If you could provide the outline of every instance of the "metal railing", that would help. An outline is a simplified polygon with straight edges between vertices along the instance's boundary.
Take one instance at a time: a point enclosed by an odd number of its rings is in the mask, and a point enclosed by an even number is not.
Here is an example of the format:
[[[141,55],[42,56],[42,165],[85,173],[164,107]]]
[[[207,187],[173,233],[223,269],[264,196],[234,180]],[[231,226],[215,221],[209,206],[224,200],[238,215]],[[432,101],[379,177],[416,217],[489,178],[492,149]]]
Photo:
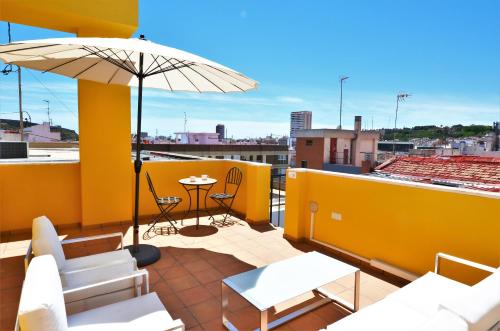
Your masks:
[[[270,187],[270,200],[269,215],[270,223],[275,224],[281,227],[281,210],[283,209],[280,207],[285,205],[286,176],[286,174],[271,174]],[[276,224],[274,219],[275,214],[273,211],[273,207],[277,207],[277,221]]]

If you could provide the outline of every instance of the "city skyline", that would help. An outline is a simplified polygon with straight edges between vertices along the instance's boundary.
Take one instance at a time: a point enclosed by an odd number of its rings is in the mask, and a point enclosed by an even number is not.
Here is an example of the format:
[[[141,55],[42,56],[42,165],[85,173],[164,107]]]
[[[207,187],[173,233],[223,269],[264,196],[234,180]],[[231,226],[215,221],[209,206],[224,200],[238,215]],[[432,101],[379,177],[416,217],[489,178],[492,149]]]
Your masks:
[[[191,5],[194,24],[183,15],[169,14],[167,20],[159,20],[158,6],[141,5],[141,29],[135,34],[144,33],[151,40],[196,53],[245,73],[262,83],[258,90],[243,94],[224,95],[173,93],[156,90],[145,90],[143,126],[146,131],[169,135],[184,128],[184,111],[188,117],[188,131],[213,131],[217,123],[225,123],[229,137],[240,138],[270,135],[286,135],[289,131],[289,112],[306,110],[314,112],[312,128],[337,127],[340,90],[338,79],[342,74],[351,77],[344,85],[343,106],[343,128],[352,128],[354,114],[363,116],[366,129],[379,128],[393,128],[396,95],[403,91],[413,95],[399,107],[398,127],[421,125],[487,124],[500,120],[500,69],[495,57],[500,48],[493,38],[500,33],[498,21],[498,4],[486,1],[473,4],[453,1],[453,15],[444,9],[452,2],[435,4],[430,2],[408,3],[395,7],[388,2],[374,4],[318,2],[315,6],[295,1],[284,7],[272,2],[259,5],[244,1],[237,4],[219,3],[215,6],[185,2],[176,3],[179,13],[184,13]],[[46,119],[45,100],[50,100],[51,114],[55,123],[78,131],[76,81],[53,75],[23,70],[24,107],[37,123]],[[14,74],[0,77],[0,117],[17,119],[17,78]],[[67,34],[12,24],[12,40],[67,36]],[[215,10],[228,21],[208,27],[208,31],[199,31],[199,26],[206,26],[207,14]],[[136,92],[132,89],[132,132],[135,122]],[[222,36],[216,32],[227,24],[234,25],[235,29]],[[162,32],[161,24],[176,28],[166,36]],[[0,29],[7,31],[7,25],[4,21]],[[3,32],[0,42],[8,42]]]

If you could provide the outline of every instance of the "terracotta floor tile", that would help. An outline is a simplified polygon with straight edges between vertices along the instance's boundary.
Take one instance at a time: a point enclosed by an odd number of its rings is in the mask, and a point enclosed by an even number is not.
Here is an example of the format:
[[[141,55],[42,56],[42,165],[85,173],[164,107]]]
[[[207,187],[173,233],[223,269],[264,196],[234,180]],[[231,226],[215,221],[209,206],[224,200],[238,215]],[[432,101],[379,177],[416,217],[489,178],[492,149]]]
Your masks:
[[[179,266],[174,266],[172,267],[159,270],[161,273],[162,278],[168,281],[175,278],[185,277],[190,275],[189,271],[184,268],[185,267]]]
[[[227,331],[227,330],[222,323],[222,318],[220,317],[216,317],[218,318],[213,319],[208,322],[202,323],[201,325],[203,329],[203,330],[208,331]]]
[[[194,317],[189,309],[184,307],[185,308],[177,309],[173,309],[169,310],[170,313],[173,318],[176,319],[180,318],[183,322],[186,328],[185,329],[198,327],[199,325],[197,321]]]
[[[210,299],[188,307],[189,308],[199,323],[205,323],[212,320],[216,318],[222,318],[221,307],[221,301],[214,298]]]
[[[198,272],[200,272],[207,269],[212,268],[212,267],[209,263],[204,260],[198,260],[196,261],[184,264],[184,268],[185,268],[189,271],[194,274]]]
[[[175,293],[177,294],[177,295],[186,306],[190,306],[204,301],[213,297],[209,290],[202,286],[197,286],[192,288]]]
[[[307,331],[309,330],[314,331],[322,329],[328,326],[327,322],[318,316],[312,313],[309,313],[294,319],[287,323],[289,327],[295,330],[299,331]]]
[[[220,298],[221,294],[221,280],[216,280],[212,282],[204,285],[211,294],[215,297]]]
[[[178,292],[184,290],[197,286],[201,285],[200,284],[193,276],[189,275],[182,277],[168,280],[166,283],[174,292]]]
[[[200,272],[194,273],[194,277],[202,284],[207,284],[217,280],[220,280],[224,278],[224,275],[214,268],[210,267],[209,269],[204,270]]]
[[[171,310],[179,310],[185,307],[181,300],[178,297],[178,296],[173,293],[170,293],[166,295],[163,294],[158,292],[159,293],[157,293],[165,307],[166,307],[167,311],[171,312]]]

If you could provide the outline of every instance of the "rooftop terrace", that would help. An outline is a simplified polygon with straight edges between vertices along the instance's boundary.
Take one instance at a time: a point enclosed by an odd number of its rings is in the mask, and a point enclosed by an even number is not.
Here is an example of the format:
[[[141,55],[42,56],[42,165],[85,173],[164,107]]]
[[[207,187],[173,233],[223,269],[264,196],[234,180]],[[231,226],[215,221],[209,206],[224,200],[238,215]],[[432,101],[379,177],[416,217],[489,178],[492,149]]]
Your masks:
[[[159,235],[144,241],[159,246],[162,254],[161,260],[147,267],[150,277],[151,291],[156,291],[169,312],[176,318],[181,318],[186,325],[187,330],[224,330],[221,320],[221,280],[226,277],[313,250],[319,250],[334,257],[359,266],[362,270],[360,306],[364,307],[383,298],[407,282],[392,276],[378,272],[359,262],[308,244],[289,242],[283,238],[283,229],[266,225],[252,226],[241,220],[231,226],[217,228],[206,226],[202,227],[197,231],[192,228],[193,220],[186,220],[178,235]],[[0,247],[0,286],[1,330],[13,330],[24,274],[23,259],[31,238],[31,233],[19,233],[2,235]],[[328,304],[282,326],[278,330],[318,330],[349,314],[348,312],[333,304]],[[69,238],[123,231],[125,243],[129,245],[132,241],[132,229],[129,223],[111,225],[100,225],[82,230],[79,226],[58,226],[58,232],[62,238]],[[231,318],[240,329],[258,328],[259,315],[257,310],[235,296],[230,302]],[[117,242],[108,239],[85,244],[72,244],[64,249],[68,257],[74,257],[106,251],[117,247]],[[352,300],[354,281],[349,276],[329,285],[329,289],[346,300]],[[296,300],[309,303],[317,299],[311,294]],[[287,306],[278,307],[277,318],[287,313]],[[146,225],[142,225],[139,233],[144,233]],[[207,219],[202,219],[202,224],[208,225]]]

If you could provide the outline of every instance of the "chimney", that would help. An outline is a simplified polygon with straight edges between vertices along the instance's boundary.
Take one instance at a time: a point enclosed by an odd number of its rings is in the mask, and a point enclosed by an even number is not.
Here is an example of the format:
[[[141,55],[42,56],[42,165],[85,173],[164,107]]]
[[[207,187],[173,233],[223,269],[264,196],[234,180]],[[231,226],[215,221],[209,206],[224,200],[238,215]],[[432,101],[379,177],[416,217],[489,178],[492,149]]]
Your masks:
[[[355,116],[354,126],[354,130],[357,131],[361,131],[361,124],[362,116]]]

